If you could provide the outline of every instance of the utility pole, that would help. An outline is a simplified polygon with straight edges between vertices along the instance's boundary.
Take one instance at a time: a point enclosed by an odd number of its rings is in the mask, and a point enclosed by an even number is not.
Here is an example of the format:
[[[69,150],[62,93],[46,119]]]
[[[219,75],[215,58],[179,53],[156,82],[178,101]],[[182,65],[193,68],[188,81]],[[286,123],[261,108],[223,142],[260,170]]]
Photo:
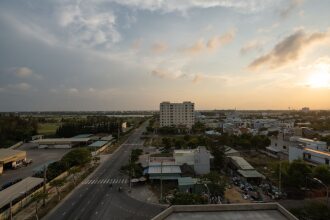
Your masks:
[[[279,167],[279,193],[281,193],[281,169],[282,163],[280,158]]]
[[[129,180],[129,184],[130,190],[131,192],[132,183],[131,179],[132,181],[132,152],[131,150],[130,157],[130,165]]]
[[[43,175],[44,173],[43,178],[43,193],[47,194],[46,193],[46,165],[44,165],[44,171]],[[43,198],[43,205],[44,207],[46,203],[46,199],[44,196]]]
[[[161,161],[161,170],[160,185],[160,192],[161,190],[160,199],[162,203],[163,197],[163,190],[162,177],[162,173],[163,161]]]

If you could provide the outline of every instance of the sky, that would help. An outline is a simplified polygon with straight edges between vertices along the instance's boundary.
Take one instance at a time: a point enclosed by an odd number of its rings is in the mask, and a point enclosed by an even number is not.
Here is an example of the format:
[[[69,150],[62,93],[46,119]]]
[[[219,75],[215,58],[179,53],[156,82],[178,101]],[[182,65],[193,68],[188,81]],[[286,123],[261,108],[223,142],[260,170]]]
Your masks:
[[[238,109],[242,110],[255,109],[299,109],[306,106],[312,109],[330,109],[330,0],[55,0],[1,0],[0,8],[0,111],[61,111],[154,110],[159,108],[159,103],[163,101],[179,102],[186,101],[193,101],[197,109]]]

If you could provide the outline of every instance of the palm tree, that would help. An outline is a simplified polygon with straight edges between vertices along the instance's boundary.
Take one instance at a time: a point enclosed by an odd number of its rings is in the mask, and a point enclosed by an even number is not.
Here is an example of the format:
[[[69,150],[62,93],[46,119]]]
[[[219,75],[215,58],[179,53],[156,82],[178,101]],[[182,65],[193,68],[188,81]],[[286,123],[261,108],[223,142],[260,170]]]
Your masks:
[[[36,218],[37,220],[39,219],[38,216],[38,206],[40,202],[41,200],[42,202],[42,200],[47,198],[48,194],[41,191],[34,193],[31,197],[31,202],[35,202],[35,212]]]
[[[59,188],[63,186],[65,184],[66,180],[63,178],[61,179],[59,179],[51,181],[50,184],[51,187],[55,187],[58,195],[58,199],[60,202],[61,197],[60,196],[60,190]]]

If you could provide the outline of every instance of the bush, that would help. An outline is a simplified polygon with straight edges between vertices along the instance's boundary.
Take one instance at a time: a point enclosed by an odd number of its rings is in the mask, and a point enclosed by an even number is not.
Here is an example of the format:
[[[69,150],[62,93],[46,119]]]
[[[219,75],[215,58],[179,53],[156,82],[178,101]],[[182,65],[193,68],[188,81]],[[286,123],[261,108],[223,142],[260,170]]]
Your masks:
[[[67,168],[75,166],[79,166],[84,165],[90,162],[92,157],[90,151],[86,148],[78,148],[74,149],[62,157],[61,162],[65,164]]]
[[[203,196],[195,194],[179,192],[177,193],[175,193],[173,198],[171,199],[170,200],[171,205],[192,205],[203,204],[207,204],[208,200]]]

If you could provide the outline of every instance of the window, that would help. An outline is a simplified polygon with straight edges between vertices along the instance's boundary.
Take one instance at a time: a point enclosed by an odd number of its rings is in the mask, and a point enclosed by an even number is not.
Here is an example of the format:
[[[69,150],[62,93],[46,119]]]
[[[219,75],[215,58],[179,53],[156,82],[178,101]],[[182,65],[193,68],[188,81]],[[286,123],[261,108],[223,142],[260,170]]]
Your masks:
[[[283,145],[283,149],[286,149],[288,147],[284,146]]]

